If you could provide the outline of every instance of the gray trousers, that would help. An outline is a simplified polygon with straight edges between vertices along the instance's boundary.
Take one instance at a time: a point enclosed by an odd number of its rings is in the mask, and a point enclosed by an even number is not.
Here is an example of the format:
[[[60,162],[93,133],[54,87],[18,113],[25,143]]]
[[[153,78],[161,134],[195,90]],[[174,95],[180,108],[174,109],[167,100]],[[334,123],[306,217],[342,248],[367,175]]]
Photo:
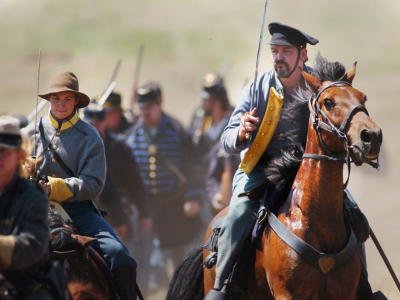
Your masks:
[[[243,197],[238,197],[239,194],[257,187],[265,181],[265,175],[262,167],[255,169],[250,175],[246,175],[243,171],[238,170],[233,179],[233,192],[229,206],[229,212],[222,222],[218,240],[218,249],[216,269],[216,277],[214,285],[215,289],[219,290],[228,283],[230,273],[246,239],[254,226],[259,205],[259,201],[250,200],[247,196]]]

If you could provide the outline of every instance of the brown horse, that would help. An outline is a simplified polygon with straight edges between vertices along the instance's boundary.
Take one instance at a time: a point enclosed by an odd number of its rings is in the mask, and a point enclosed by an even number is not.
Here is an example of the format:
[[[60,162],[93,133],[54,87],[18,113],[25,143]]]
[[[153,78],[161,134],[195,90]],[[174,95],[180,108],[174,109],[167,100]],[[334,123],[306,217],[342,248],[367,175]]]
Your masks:
[[[54,260],[60,261],[66,273],[68,290],[73,300],[82,300],[97,299],[102,300],[113,299],[117,299],[115,293],[113,293],[111,281],[111,274],[102,258],[90,244],[96,239],[75,234],[72,225],[67,221],[69,217],[61,212],[57,211],[51,205],[49,213],[50,241],[50,257]]]
[[[361,271],[360,255],[358,251],[353,231],[346,225],[343,212],[344,197],[343,192],[343,171],[344,161],[350,163],[350,157],[357,166],[377,159],[382,141],[381,129],[371,120],[365,107],[366,95],[351,85],[355,72],[355,65],[351,71],[344,74],[344,68],[338,79],[335,63],[330,65],[325,61],[325,65],[320,66],[319,78],[304,72],[304,78],[316,94],[309,102],[310,118],[305,153],[291,189],[291,193],[277,213],[277,217],[268,212],[268,225],[262,234],[260,247],[256,251],[254,267],[248,275],[247,294],[248,299],[356,299]],[[204,268],[203,274],[198,274],[199,258],[205,259],[209,254],[207,250],[198,250],[181,265],[174,276],[167,299],[201,299],[213,286],[216,270]],[[181,279],[189,274],[197,276],[186,283]],[[210,226],[205,236],[208,241],[212,232]],[[223,210],[217,218],[226,214],[228,210]],[[204,291],[199,282],[203,276]]]

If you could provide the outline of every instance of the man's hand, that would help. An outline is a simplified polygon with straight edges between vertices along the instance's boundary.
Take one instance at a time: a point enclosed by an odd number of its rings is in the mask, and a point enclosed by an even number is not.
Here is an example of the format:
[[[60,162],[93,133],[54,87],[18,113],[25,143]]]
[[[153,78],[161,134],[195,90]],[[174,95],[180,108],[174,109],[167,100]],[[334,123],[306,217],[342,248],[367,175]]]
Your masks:
[[[238,138],[238,142],[243,142],[246,138],[246,134],[250,133],[256,130],[257,130],[259,122],[259,117],[255,117],[256,113],[256,108],[253,108],[251,111],[246,113],[241,116],[240,123]]]
[[[47,196],[49,196],[51,191],[51,184],[47,181],[43,180],[39,180],[38,185],[39,183],[39,185]]]
[[[200,210],[200,205],[198,201],[194,200],[189,200],[185,202],[183,207],[185,215],[190,218],[195,216],[199,214]]]

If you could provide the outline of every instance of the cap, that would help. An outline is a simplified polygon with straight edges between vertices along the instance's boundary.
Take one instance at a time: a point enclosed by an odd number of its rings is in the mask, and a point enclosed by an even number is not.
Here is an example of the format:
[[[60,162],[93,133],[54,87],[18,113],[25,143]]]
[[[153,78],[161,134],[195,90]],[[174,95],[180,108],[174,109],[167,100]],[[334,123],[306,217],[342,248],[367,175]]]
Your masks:
[[[301,48],[305,47],[307,43],[313,45],[317,44],[319,41],[315,38],[297,29],[277,22],[274,22],[269,24],[268,28],[271,35],[270,45],[285,45],[297,47],[301,47]]]
[[[22,138],[20,130],[20,125],[19,120],[15,118],[8,115],[4,115],[0,116],[0,147],[5,148],[12,148],[16,149],[20,147],[22,142]]]
[[[160,85],[156,82],[152,81],[148,81],[138,88],[137,89],[136,94],[137,98],[137,102],[139,106],[144,106],[155,103],[159,102],[161,97],[162,93]]]
[[[105,112],[104,108],[100,105],[94,100],[92,100],[89,104],[84,110],[83,112],[84,116],[84,120],[90,123],[93,121],[100,121],[104,120],[105,116]]]
[[[207,98],[211,96],[212,95],[219,95],[226,94],[226,92],[223,78],[217,73],[208,73],[203,76],[202,81],[202,89],[201,94],[202,98]]]
[[[103,106],[105,109],[110,110],[122,110],[121,103],[122,101],[121,94],[114,92],[112,92],[107,98],[104,103]]]

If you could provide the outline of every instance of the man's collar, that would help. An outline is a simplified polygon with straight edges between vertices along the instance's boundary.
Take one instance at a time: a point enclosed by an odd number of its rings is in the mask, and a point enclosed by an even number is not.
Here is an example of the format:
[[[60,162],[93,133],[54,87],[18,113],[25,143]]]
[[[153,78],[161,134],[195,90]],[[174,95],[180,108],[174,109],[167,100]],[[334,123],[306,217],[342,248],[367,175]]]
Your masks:
[[[79,115],[77,111],[75,111],[71,118],[63,120],[62,123],[60,130],[61,131],[68,129],[75,125],[79,120]],[[59,129],[59,122],[53,117],[51,113],[49,113],[49,119],[52,125],[55,129]]]

